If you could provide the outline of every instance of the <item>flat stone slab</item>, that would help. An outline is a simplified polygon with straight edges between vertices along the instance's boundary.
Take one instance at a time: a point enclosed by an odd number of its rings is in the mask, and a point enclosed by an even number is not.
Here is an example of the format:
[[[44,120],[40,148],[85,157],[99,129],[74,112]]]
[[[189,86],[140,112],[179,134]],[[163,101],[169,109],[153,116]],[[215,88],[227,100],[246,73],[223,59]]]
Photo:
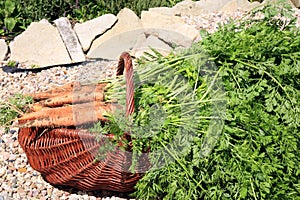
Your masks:
[[[151,12],[155,12],[165,15],[172,16],[176,14],[175,11],[175,9],[174,8],[166,7],[155,7],[153,8],[149,8],[150,13]]]
[[[0,39],[0,61],[3,61],[5,59],[8,52],[8,46],[5,41],[4,39]]]
[[[36,65],[42,67],[63,64],[67,64],[71,63],[70,57],[57,29],[53,26],[46,20],[42,20],[40,21],[31,23],[27,29],[22,33],[16,37],[9,45],[11,52],[10,60],[16,61],[30,65]]]
[[[68,18],[64,17],[62,17],[54,21],[59,32],[61,36],[68,51],[71,58],[72,62],[81,62],[85,61],[85,56],[82,50],[81,46],[75,33],[71,26],[70,22],[69,22]]]
[[[291,1],[294,5],[295,7],[299,8],[300,6],[300,0],[291,0]]]
[[[218,12],[224,6],[229,2],[232,0],[202,0],[198,1],[186,0],[176,4],[172,9],[173,9],[174,15],[181,16],[186,16],[184,15],[191,16],[191,15],[195,16],[203,14],[205,14],[213,12]],[[235,0],[238,1],[240,0]]]
[[[204,12],[205,12],[204,10],[206,9],[205,4],[198,4],[194,1],[190,0],[187,0],[180,2],[175,5],[172,9],[173,9],[174,15],[181,16],[200,15]],[[210,0],[209,2],[211,2]]]
[[[260,5],[260,3],[258,2],[253,2],[251,3],[247,0],[231,0],[230,2],[226,3],[222,9],[219,11],[227,13],[241,11],[250,11],[256,7]]]
[[[102,34],[109,29],[116,23],[117,19],[116,15],[110,14],[106,14],[101,16],[83,23],[77,23],[75,24],[74,29],[77,35],[82,46],[82,49],[86,52],[90,47],[94,39],[98,36]]]
[[[138,43],[142,40],[144,40],[145,36],[142,28],[137,30],[135,30],[122,33],[119,34],[102,42],[94,51],[88,54],[88,58],[99,58],[111,60],[117,60],[122,53],[122,52],[127,51],[131,51],[134,47]]]
[[[94,41],[87,55],[88,58],[100,58],[112,60],[117,60],[122,52],[131,50],[135,45],[138,41],[138,38],[142,37],[143,33],[141,21],[135,13],[129,9],[125,8],[119,12],[117,16],[118,20],[116,24],[109,30]]]
[[[153,35],[149,35],[146,39],[136,46],[134,48],[132,52],[133,55],[138,58],[144,55],[145,52],[152,54],[153,54],[153,51],[150,49],[152,48],[156,50],[162,54],[164,56],[168,55],[173,49],[167,44]]]
[[[245,11],[249,11],[260,4],[259,2],[255,2],[251,3],[246,0],[204,0],[198,1],[186,0],[181,2],[180,2],[175,5],[171,8],[167,7],[162,7],[150,8],[149,11],[154,12],[156,12],[164,15],[173,16],[196,16],[213,12],[232,12],[240,10]],[[300,1],[300,0],[290,0],[293,1]]]
[[[191,26],[185,23],[182,18],[175,16],[169,16],[161,14],[156,12],[146,11],[142,11],[141,16],[141,20],[146,33],[153,35],[157,37],[167,43],[170,44],[181,45],[179,46],[187,47],[191,46],[192,42],[200,37],[198,30]]]

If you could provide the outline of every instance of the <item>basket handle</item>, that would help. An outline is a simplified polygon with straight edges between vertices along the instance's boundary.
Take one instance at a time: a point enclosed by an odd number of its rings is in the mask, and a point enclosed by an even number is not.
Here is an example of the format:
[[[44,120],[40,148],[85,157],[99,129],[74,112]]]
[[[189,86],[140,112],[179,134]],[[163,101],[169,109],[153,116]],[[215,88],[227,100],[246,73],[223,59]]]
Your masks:
[[[123,75],[125,69],[126,88],[126,117],[133,113],[134,111],[134,89],[133,72],[133,68],[131,56],[128,52],[123,52],[119,58],[117,69],[117,76],[122,75]]]

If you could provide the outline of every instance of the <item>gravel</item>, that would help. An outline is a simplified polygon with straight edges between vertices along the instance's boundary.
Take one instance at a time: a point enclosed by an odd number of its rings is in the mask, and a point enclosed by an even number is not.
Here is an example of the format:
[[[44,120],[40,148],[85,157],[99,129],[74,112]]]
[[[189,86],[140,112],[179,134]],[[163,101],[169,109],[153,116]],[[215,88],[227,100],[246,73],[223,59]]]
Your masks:
[[[77,65],[73,66],[61,66],[55,67],[41,71],[36,73],[37,69],[14,73],[4,72],[8,68],[0,69],[0,95],[4,101],[16,93],[29,94],[42,91],[45,91],[51,87],[63,85],[70,82],[75,81],[84,81],[88,77],[101,80],[103,78],[112,76],[114,74],[117,61],[96,60],[90,61]],[[26,67],[19,64],[16,68],[23,69]],[[3,65],[7,64],[4,61],[2,64]]]
[[[45,182],[39,173],[31,168],[27,161],[26,155],[20,146],[17,139],[18,135],[18,128],[12,128],[6,133],[3,127],[0,127],[0,200],[14,199],[38,199],[42,200],[51,199],[89,200],[102,199],[110,200],[115,199],[126,199],[126,194],[120,194],[107,191],[102,191],[88,192],[80,191],[70,188],[60,188],[51,186],[49,183]],[[0,69],[0,95],[4,101],[16,93],[28,94],[46,90],[54,86],[62,85],[77,80],[86,80],[87,77],[95,77],[100,79],[111,76],[115,73],[117,61],[109,61],[97,60],[72,66],[65,66],[55,67],[37,72],[30,72],[30,71],[14,73],[8,73]],[[185,22],[199,29],[204,29],[211,33],[217,30],[220,23],[227,23],[230,17],[234,19],[240,19],[245,13],[239,12],[229,14],[214,13],[197,16],[182,16]],[[295,14],[298,18],[298,27],[299,25],[300,13],[298,9]],[[18,65],[18,68],[23,68],[27,66]],[[3,61],[0,66],[8,64]]]

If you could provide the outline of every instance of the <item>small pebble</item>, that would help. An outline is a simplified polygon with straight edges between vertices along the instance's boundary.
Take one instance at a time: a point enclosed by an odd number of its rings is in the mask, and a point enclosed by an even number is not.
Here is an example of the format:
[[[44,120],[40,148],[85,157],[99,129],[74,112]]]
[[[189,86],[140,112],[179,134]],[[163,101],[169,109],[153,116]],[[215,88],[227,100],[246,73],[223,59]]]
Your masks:
[[[14,162],[16,160],[17,156],[18,155],[11,154],[8,159],[8,162]]]
[[[0,170],[0,177],[4,176],[6,173],[6,167],[1,167]]]

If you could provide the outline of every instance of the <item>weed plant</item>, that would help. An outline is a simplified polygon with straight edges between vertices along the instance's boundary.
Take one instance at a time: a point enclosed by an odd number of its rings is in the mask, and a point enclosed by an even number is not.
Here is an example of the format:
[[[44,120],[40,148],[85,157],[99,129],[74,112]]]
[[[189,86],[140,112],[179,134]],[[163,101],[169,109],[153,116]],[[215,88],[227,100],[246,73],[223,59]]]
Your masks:
[[[33,103],[33,99],[29,96],[25,96],[21,94],[15,94],[15,95],[11,97],[6,101],[0,101],[0,126],[6,127],[4,128],[7,130],[8,130],[13,121],[19,116],[25,113],[27,110],[29,104]]]

